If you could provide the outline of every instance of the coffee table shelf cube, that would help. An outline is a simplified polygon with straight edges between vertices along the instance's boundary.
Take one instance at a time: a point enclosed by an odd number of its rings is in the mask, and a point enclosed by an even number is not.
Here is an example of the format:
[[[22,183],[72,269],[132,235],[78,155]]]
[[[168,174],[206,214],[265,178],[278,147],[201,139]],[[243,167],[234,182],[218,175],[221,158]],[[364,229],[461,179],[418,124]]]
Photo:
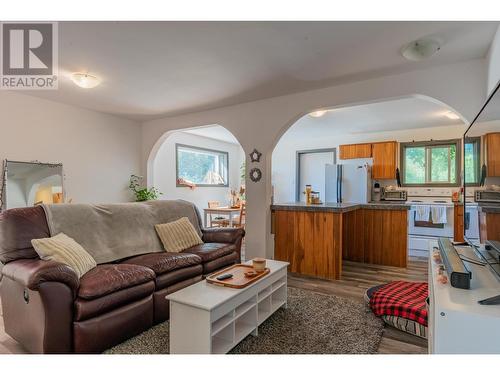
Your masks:
[[[210,284],[205,281],[200,282],[167,296],[170,301],[170,354],[221,354],[226,353],[250,334],[257,336],[259,326],[282,306],[286,307],[287,297],[287,262],[267,260],[267,267],[271,270],[269,274],[244,289],[233,289]]]

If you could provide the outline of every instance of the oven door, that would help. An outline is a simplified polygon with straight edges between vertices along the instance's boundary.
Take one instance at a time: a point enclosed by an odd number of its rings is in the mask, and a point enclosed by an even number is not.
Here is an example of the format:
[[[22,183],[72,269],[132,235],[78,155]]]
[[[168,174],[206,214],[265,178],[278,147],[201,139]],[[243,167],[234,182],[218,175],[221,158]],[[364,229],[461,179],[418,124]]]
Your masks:
[[[430,222],[421,222],[415,221],[416,206],[411,206],[411,208],[409,211],[409,217],[408,234],[412,235],[428,237],[436,238],[443,237],[453,238],[453,232],[454,228],[453,223],[454,215],[452,206],[446,208],[447,214],[447,223],[443,224],[434,224]]]

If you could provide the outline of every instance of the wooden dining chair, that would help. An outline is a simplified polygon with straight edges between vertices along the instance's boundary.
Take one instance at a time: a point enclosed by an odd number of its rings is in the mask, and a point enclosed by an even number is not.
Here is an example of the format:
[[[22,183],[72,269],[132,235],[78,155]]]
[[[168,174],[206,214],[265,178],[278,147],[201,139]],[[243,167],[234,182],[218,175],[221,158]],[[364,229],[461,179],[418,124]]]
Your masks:
[[[233,223],[233,227],[235,227],[244,228],[245,226],[246,208],[246,204],[243,202],[242,202],[240,207],[240,211],[239,218],[238,217],[237,223]]]
[[[210,222],[210,227],[225,227],[229,226],[229,220],[225,218],[217,216],[215,217],[214,218],[212,213],[209,214]],[[220,205],[219,201],[208,201],[208,208],[218,208]]]

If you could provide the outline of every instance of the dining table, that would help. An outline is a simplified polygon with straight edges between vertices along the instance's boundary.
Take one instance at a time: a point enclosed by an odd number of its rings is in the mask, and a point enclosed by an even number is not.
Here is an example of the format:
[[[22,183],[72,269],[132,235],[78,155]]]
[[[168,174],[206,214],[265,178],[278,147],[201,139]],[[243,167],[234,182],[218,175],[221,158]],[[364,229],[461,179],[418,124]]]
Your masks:
[[[204,208],[204,227],[208,227],[208,217],[209,215],[213,215],[228,216],[229,224],[230,227],[232,227],[234,222],[234,219],[240,214],[241,208],[237,207],[232,208],[227,206],[225,207],[220,206],[222,207],[208,208]]]

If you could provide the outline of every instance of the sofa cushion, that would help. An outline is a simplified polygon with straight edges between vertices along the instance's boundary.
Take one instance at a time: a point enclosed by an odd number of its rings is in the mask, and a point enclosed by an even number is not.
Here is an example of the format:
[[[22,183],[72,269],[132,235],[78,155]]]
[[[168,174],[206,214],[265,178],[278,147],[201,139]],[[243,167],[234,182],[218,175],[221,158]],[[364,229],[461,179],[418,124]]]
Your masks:
[[[188,248],[181,253],[188,253],[197,255],[201,258],[204,263],[217,259],[230,254],[236,251],[236,247],[232,244],[222,243],[204,243]]]
[[[160,290],[183,281],[194,277],[203,275],[203,267],[200,263],[198,265],[187,267],[180,269],[175,270],[161,275],[157,275],[156,280],[156,290]]]
[[[90,300],[81,298],[77,298],[74,304],[74,321],[81,321],[89,319],[138,300],[153,294],[155,288],[155,284],[152,280],[148,282],[137,285],[94,299]]]
[[[171,222],[155,225],[156,232],[160,238],[165,250],[169,252],[179,252],[193,246],[198,245],[203,243],[200,236],[193,225],[186,216]]]
[[[34,239],[31,241],[35,250],[42,260],[49,260],[58,262],[67,265],[73,269],[79,278],[92,269],[97,265],[95,261],[89,253],[79,244],[73,239],[62,233],[60,233],[50,238]]]
[[[7,210],[0,212],[0,262],[4,264],[17,259],[32,258],[38,258],[38,255],[33,248],[31,243],[31,239],[51,237],[43,208],[40,206],[33,207],[17,208]]]
[[[187,267],[199,265],[202,261],[199,256],[192,254],[173,253],[165,252],[163,253],[153,253],[141,255],[124,260],[119,264],[133,264],[150,268],[154,271],[156,275],[160,275],[169,272]]]
[[[124,289],[150,281],[154,281],[155,275],[154,271],[148,268],[136,265],[128,264],[103,264],[96,267],[84,275],[80,280],[80,287],[78,291],[78,297],[85,299],[93,299],[107,295],[118,291]]]
[[[214,272],[237,263],[240,261],[239,254],[236,252],[234,252],[229,254],[211,261],[207,262],[203,264],[203,275],[207,275]]]

